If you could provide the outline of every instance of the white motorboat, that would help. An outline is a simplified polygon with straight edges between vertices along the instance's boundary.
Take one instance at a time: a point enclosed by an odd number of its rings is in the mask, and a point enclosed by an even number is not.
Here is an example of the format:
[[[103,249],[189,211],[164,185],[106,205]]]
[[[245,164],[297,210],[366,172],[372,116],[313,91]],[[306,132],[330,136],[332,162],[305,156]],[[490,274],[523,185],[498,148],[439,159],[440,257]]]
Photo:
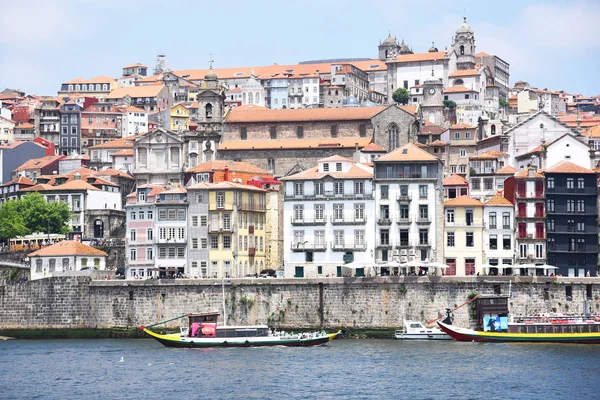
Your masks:
[[[395,331],[395,338],[405,340],[451,340],[452,338],[448,335],[438,328],[426,328],[421,322],[417,321],[403,321],[403,329]]]

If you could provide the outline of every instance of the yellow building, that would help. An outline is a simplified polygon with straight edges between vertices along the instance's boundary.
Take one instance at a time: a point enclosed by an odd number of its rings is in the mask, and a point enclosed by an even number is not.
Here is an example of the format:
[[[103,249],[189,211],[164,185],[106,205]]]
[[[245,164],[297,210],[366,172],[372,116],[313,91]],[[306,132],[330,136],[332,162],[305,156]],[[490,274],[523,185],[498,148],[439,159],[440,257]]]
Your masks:
[[[189,128],[189,110],[181,104],[177,104],[171,108],[170,114],[171,120],[171,130],[177,133],[180,129],[186,132]]]
[[[266,191],[254,186],[230,182],[221,182],[208,185],[208,222],[209,268],[211,277],[243,277],[258,274],[265,268],[266,262],[265,257],[267,242],[265,235],[266,229]]]
[[[444,258],[445,262],[449,267],[444,274],[448,275],[467,276],[485,272],[482,268],[483,256],[483,232],[484,228],[483,217],[483,203],[467,196],[461,196],[456,198],[449,200],[444,203]]]

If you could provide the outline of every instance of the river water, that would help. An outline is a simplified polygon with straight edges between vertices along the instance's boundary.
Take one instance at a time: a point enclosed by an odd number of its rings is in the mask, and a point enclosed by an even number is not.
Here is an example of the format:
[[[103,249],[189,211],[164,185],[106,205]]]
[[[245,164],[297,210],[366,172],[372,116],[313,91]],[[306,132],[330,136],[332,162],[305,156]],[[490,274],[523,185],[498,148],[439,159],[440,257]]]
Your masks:
[[[389,340],[336,340],[324,346],[307,348],[169,349],[151,339],[71,340],[17,340],[0,342],[0,399],[332,399],[591,399],[600,397],[600,345],[500,344],[462,343],[451,341],[425,342],[408,342]]]

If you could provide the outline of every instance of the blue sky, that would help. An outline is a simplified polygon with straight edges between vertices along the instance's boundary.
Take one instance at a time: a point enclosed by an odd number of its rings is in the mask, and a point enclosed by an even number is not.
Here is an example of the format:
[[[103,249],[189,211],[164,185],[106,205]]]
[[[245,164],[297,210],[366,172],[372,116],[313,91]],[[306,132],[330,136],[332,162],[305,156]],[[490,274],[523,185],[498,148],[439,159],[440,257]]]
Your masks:
[[[433,40],[440,50],[448,46],[465,10],[469,22],[475,31],[477,50],[497,55],[510,63],[511,83],[522,78],[535,87],[594,95],[600,94],[600,25],[597,21],[600,14],[600,0],[550,1],[475,1],[363,0],[243,1],[231,0],[227,2],[192,0],[167,1],[77,0],[21,0],[1,3],[0,13],[0,87],[20,88],[28,93],[55,95],[62,82],[76,77],[89,78],[101,75],[119,77],[123,65],[139,61],[153,68],[157,52],[166,52],[171,69],[206,68],[212,52],[216,67],[228,67],[295,63],[302,60],[347,57],[377,57],[377,44],[390,32],[420,52],[426,51]]]

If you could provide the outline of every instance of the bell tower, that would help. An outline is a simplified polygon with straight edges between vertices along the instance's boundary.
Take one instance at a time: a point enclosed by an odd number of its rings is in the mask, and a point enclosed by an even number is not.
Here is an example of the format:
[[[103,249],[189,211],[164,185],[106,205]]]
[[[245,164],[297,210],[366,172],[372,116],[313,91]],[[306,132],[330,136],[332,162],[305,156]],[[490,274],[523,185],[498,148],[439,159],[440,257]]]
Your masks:
[[[423,100],[420,107],[422,111],[423,120],[431,122],[441,127],[443,123],[443,82],[441,77],[436,77],[433,68],[432,69],[431,76],[423,82]]]
[[[467,23],[466,17],[463,17],[463,23],[456,32],[452,45],[457,58],[456,66],[458,70],[464,70],[473,69],[475,66],[475,55],[476,51],[474,31]]]
[[[392,37],[390,32],[388,37],[378,46],[378,55],[380,61],[385,61],[393,55],[391,54],[396,54],[396,55],[400,53],[400,47],[397,42],[396,38]]]

